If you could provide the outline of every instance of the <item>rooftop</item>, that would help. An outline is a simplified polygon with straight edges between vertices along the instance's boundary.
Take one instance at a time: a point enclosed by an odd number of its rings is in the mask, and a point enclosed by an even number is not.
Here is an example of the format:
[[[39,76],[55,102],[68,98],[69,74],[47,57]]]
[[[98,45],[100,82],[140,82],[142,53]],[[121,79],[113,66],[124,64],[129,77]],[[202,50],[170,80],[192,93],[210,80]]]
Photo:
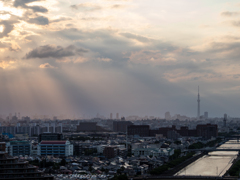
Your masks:
[[[10,141],[11,146],[12,145],[23,144],[29,144],[29,142],[27,141]]]
[[[41,144],[66,144],[66,141],[41,141],[40,145]]]

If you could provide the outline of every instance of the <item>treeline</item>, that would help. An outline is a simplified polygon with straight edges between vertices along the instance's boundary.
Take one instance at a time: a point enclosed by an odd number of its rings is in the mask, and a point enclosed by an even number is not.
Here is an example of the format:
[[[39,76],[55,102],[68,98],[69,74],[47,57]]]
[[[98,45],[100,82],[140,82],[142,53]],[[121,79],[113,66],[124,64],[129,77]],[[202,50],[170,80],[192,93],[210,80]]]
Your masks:
[[[236,132],[232,131],[228,132],[229,133],[226,132],[222,133],[224,132],[220,133],[218,133],[218,136],[225,136],[226,137],[231,136],[237,134]],[[240,130],[239,127],[238,130]]]
[[[194,143],[187,148],[189,149],[200,149],[205,147],[205,145],[201,142],[196,142],[198,143]]]
[[[192,152],[190,153],[189,153],[185,156],[179,157],[174,160],[171,161],[165,164],[150,171],[150,174],[153,175],[158,175],[163,174],[163,173],[171,168],[173,168],[187,160],[192,157],[194,157],[192,156],[196,153]]]
[[[206,147],[214,147],[216,144],[221,142],[223,140],[220,138],[215,139],[217,140],[209,141],[209,142],[205,144],[201,142],[198,142],[193,144],[188,147],[188,149],[200,149]]]
[[[226,172],[231,176],[239,176],[240,170],[240,160],[237,161],[237,162],[233,164],[229,170]]]
[[[174,152],[174,154],[169,157],[170,160],[174,160],[178,158],[179,158],[179,157],[181,154],[181,150],[179,149],[175,149]]]

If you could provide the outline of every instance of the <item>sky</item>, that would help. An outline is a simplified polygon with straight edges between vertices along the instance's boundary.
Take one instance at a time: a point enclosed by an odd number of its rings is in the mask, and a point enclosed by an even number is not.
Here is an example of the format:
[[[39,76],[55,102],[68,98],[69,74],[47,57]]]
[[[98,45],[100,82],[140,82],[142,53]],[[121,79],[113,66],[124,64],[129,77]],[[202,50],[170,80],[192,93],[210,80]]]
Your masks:
[[[210,117],[223,117],[224,112],[233,117],[240,117],[240,32],[240,4],[238,0],[203,0],[199,1],[181,0],[80,0],[0,0],[0,114],[5,114],[19,112],[23,115],[45,114],[70,117],[81,117],[94,116],[98,113],[109,117],[110,113],[126,116],[132,115],[164,117],[164,113],[168,111],[173,115],[180,114],[192,117],[197,117],[197,90],[200,85],[201,107],[201,115],[207,110]]]

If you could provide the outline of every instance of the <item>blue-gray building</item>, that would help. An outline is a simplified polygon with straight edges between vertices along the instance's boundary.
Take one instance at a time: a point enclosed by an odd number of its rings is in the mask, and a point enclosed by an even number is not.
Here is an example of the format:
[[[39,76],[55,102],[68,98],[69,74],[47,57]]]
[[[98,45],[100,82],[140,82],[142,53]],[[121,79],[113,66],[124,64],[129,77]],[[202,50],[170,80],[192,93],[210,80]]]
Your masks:
[[[27,141],[11,141],[7,143],[7,147],[9,155],[14,156],[18,156],[23,155],[21,156],[30,155],[31,151],[31,143]]]
[[[73,146],[69,141],[63,140],[65,141],[41,141],[38,146],[38,155],[41,156],[45,156],[49,155],[54,156],[69,156],[73,155]]]

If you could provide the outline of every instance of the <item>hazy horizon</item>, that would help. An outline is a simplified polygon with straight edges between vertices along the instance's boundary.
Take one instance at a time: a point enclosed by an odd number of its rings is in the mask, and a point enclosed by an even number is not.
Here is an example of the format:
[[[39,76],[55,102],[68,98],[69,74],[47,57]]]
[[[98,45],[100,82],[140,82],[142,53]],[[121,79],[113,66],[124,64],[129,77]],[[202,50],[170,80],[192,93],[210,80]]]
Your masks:
[[[50,0],[1,0],[0,8],[0,114],[19,112],[23,115],[44,114],[54,115],[65,114],[71,117],[74,113],[77,117],[85,115],[94,116],[98,113],[107,116],[118,113],[122,116],[134,115],[164,117],[164,113],[168,111],[173,115],[178,114],[197,117],[197,89],[200,85],[201,107],[201,115],[207,110],[210,117],[223,117],[224,112],[233,117],[240,117],[239,105],[240,79],[239,69],[240,45],[240,3],[236,0],[203,0],[199,1],[179,0],[154,0],[150,1],[138,0]]]

